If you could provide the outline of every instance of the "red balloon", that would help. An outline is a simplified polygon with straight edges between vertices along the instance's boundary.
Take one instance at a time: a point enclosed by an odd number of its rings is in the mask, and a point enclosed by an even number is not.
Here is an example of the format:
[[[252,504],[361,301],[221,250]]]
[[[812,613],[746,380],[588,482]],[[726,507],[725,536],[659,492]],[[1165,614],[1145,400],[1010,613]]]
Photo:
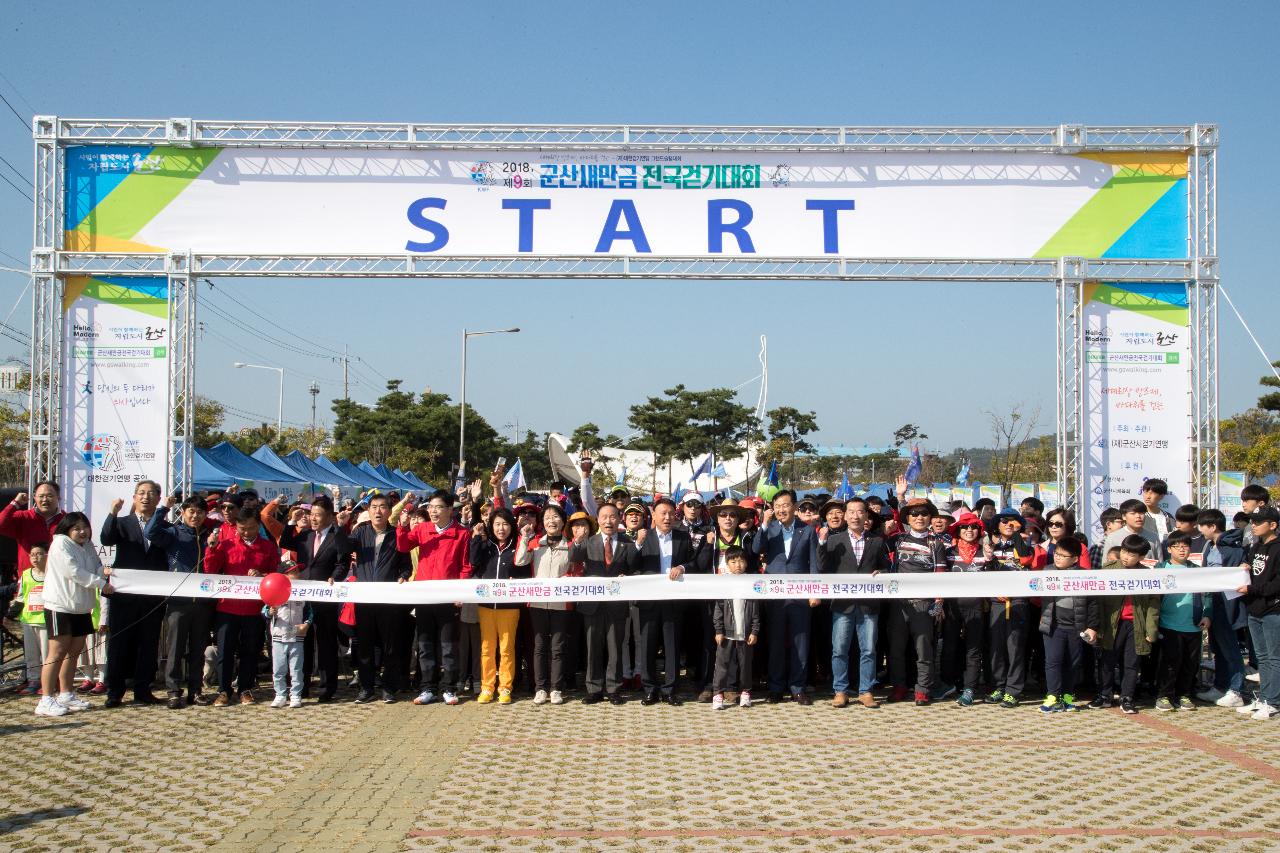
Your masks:
[[[291,583],[288,577],[282,573],[272,573],[263,577],[260,586],[260,596],[266,605],[277,608],[289,599],[291,592]]]

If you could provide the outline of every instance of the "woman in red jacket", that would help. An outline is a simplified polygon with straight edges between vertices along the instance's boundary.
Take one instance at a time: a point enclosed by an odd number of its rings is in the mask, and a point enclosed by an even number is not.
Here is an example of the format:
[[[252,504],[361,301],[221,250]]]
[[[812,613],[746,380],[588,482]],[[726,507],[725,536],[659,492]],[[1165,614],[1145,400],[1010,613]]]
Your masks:
[[[216,642],[221,660],[220,676],[220,691],[213,704],[220,707],[231,703],[233,674],[238,676],[239,704],[252,704],[255,700],[252,692],[257,679],[257,656],[262,647],[264,626],[260,599],[220,598],[216,606],[215,625]],[[261,535],[259,514],[255,509],[241,508],[235,518],[235,534],[227,540],[219,529],[211,535],[204,565],[205,573],[235,576],[259,577],[279,570],[279,548],[275,543]]]

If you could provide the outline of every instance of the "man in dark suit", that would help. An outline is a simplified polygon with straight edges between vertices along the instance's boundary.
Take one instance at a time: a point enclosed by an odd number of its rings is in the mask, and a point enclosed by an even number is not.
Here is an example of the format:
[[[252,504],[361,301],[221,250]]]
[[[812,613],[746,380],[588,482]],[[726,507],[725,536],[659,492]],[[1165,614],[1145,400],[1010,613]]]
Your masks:
[[[158,664],[158,645],[165,609],[165,601],[162,597],[117,593],[111,599],[108,618],[106,679],[107,693],[105,707],[119,707],[131,676],[135,702],[154,705],[158,700],[151,691]],[[144,528],[156,511],[160,496],[160,486],[153,481],[145,480],[136,484],[130,513],[122,518],[119,514],[125,501],[115,500],[101,530],[100,543],[116,548],[112,567],[168,572],[168,556],[162,548],[152,547],[144,534]]]
[[[679,620],[686,603],[676,600],[639,602],[643,654],[641,678],[645,695],[642,704],[652,705],[661,700],[673,705],[681,704],[676,688],[679,671]],[[677,582],[686,571],[696,571],[691,537],[687,531],[675,528],[677,506],[667,497],[654,502],[652,509],[653,529],[640,531],[637,538],[638,550],[636,574],[661,574]],[[657,680],[656,663],[659,634],[664,648],[665,676],[660,686]]]
[[[818,600],[793,599],[766,602],[766,635],[769,643],[768,702],[780,702],[787,691],[798,704],[811,705],[812,701],[804,690],[807,672],[811,608]],[[797,519],[795,492],[783,489],[774,496],[771,507],[764,512],[761,525],[752,541],[752,551],[759,555],[766,574],[818,574],[816,531]]]
[[[586,694],[584,704],[598,703],[606,694],[613,705],[622,705],[625,701],[621,693],[623,642],[630,603],[581,601],[574,604],[575,610],[581,615],[585,631],[586,655]],[[620,512],[614,504],[606,503],[597,509],[598,533],[590,531],[589,518],[575,515],[569,526],[574,538],[569,557],[570,561],[582,563],[584,577],[618,577],[632,574],[636,564],[637,552],[633,541],[618,531]]]
[[[304,566],[303,575],[304,580],[336,582],[345,580],[351,568],[353,552],[349,537],[336,523],[332,499],[323,495],[314,499],[310,511],[310,529],[299,533],[292,518],[285,527],[280,539],[281,548],[296,551],[299,565]],[[338,685],[338,620],[341,604],[313,602],[313,630],[309,632],[305,658],[306,681],[309,682],[311,673],[315,671],[321,683],[317,702],[324,703],[333,701]]]
[[[818,532],[820,570],[825,573],[871,576],[891,570],[888,543],[871,529],[867,504],[862,498],[854,498],[842,504],[837,501],[828,502],[822,513],[830,525]],[[832,598],[832,638],[833,706],[839,708],[849,705],[848,691],[850,686],[849,657],[851,642],[856,633],[859,653],[857,702],[868,709],[879,707],[871,692],[875,677],[877,630],[881,602],[877,599]],[[832,526],[831,521],[841,516],[843,520]]]
[[[361,704],[373,701],[379,658],[382,666],[382,701],[388,704],[395,702],[401,673],[400,638],[404,622],[408,617],[406,606],[388,603],[356,603],[355,608],[356,651],[360,691],[356,701]],[[369,523],[358,526],[350,537],[355,559],[354,572],[357,582],[406,582],[411,576],[410,556],[396,548],[396,531],[390,525],[391,498],[387,495],[379,494],[370,498],[368,506]]]

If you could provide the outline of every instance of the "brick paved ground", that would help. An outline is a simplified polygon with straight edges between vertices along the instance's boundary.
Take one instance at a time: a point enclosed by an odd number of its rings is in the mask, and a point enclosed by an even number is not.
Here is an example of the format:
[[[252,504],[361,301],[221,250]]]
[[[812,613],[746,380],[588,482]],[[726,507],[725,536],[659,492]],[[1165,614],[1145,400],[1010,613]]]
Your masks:
[[[526,699],[510,706],[310,705],[295,711],[255,707],[172,711],[159,707],[99,708],[53,721],[32,716],[32,700],[0,696],[0,740],[8,778],[0,812],[1,850],[529,850],[699,850],[731,843],[734,850],[1030,850],[1259,851],[1280,849],[1280,724],[1250,723],[1231,711],[1212,709],[1128,718],[1114,711],[1044,716],[1030,704],[1018,709],[889,706],[877,711],[784,705],[712,712],[708,706],[534,706]]]

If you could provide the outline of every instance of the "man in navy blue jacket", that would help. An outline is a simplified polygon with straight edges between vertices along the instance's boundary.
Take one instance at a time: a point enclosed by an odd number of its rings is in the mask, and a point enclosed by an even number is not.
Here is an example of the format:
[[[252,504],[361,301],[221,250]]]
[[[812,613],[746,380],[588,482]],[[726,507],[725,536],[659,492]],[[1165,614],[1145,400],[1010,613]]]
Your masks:
[[[780,702],[787,691],[798,704],[811,705],[812,701],[804,691],[806,681],[812,601],[801,599],[767,601],[765,610],[768,642],[768,702]],[[819,574],[816,531],[797,519],[795,492],[783,489],[774,496],[771,508],[766,509],[751,546],[752,551],[760,556],[765,574]]]

